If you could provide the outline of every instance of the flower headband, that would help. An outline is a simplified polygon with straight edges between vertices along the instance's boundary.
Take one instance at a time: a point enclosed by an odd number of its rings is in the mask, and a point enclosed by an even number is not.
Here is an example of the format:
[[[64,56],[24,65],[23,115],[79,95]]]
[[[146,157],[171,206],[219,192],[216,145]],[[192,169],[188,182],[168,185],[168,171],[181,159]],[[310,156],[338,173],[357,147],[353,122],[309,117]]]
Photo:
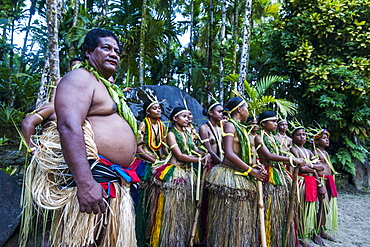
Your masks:
[[[326,129],[322,129],[319,133],[314,136],[314,140],[320,139],[325,133],[328,137],[329,138],[330,138],[330,134],[328,130]]]

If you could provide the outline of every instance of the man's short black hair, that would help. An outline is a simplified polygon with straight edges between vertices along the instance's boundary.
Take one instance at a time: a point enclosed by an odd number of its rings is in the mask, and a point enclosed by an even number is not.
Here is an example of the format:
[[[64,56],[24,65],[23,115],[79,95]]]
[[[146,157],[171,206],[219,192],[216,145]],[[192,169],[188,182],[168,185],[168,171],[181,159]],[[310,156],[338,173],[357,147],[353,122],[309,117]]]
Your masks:
[[[73,62],[77,61],[81,62],[84,60],[82,58],[76,57],[74,58],[72,58],[69,62],[69,67],[71,67],[73,63]]]
[[[91,52],[97,47],[99,43],[99,39],[102,37],[113,37],[116,41],[119,47],[120,51],[121,54],[122,50],[122,49],[119,43],[118,39],[114,33],[108,30],[100,29],[101,28],[97,28],[90,30],[86,35],[83,43],[81,47],[82,53],[82,57],[85,59],[87,59],[86,52]]]

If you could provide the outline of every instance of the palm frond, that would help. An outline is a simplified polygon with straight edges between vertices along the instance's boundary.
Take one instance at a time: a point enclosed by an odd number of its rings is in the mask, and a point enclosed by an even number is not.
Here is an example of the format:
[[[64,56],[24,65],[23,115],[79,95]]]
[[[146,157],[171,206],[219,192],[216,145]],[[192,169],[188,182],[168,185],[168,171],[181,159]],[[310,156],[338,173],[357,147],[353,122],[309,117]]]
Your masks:
[[[265,91],[272,85],[276,82],[281,80],[284,78],[280,76],[265,76],[258,80],[258,81],[255,87],[259,97],[260,97],[265,94]]]
[[[229,74],[229,75],[224,77],[223,81],[227,81],[238,82],[239,75],[237,74]]]
[[[282,116],[285,118],[288,116],[286,115],[294,115],[297,111],[297,106],[293,103],[287,100],[283,99],[275,99],[277,105],[279,110],[280,111]]]

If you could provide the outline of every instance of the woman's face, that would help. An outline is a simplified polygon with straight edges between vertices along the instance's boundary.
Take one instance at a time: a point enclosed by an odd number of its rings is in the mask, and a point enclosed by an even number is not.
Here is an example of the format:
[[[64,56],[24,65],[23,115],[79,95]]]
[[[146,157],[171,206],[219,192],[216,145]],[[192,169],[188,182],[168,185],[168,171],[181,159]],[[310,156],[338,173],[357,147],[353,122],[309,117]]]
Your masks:
[[[258,124],[258,120],[257,119],[253,119],[251,123],[250,122],[250,126],[253,126],[252,131],[256,131],[254,132],[258,131],[259,127]]]
[[[247,104],[243,104],[243,105],[239,107],[240,111],[239,114],[240,112],[240,120],[243,122],[245,122],[247,119],[249,115],[248,109],[248,105]]]
[[[217,122],[221,121],[223,118],[223,107],[220,105],[218,105],[214,107],[209,113],[210,118],[211,118]]]
[[[180,127],[186,127],[188,126],[190,122],[189,117],[190,113],[189,111],[185,111],[174,117],[173,116],[173,121]]]
[[[160,103],[156,103],[152,105],[146,112],[148,117],[151,118],[161,118],[161,108],[159,104]]]
[[[192,123],[193,120],[193,116],[191,112],[189,110],[188,116],[189,120],[189,124]]]
[[[292,137],[293,143],[298,144],[296,145],[301,145],[305,143],[306,141],[306,134],[304,129],[299,129],[294,132]]]
[[[262,125],[266,131],[271,131],[269,132],[276,131],[277,127],[277,120],[270,120],[263,122],[263,124]]]

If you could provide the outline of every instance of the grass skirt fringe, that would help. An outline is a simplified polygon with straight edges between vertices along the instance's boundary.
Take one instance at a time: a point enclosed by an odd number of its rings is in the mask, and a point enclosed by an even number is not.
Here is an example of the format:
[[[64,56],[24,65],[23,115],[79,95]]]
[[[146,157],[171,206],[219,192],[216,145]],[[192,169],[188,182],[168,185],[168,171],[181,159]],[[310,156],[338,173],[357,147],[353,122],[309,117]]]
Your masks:
[[[236,170],[222,165],[217,165],[209,171],[206,177],[207,184],[207,188],[209,192],[209,203],[207,223],[207,246],[217,247],[219,246],[226,247],[230,246],[237,247],[253,247],[258,246],[257,241],[257,192],[256,183],[249,177],[235,175]]]
[[[150,246],[173,247],[183,247],[188,246],[195,214],[196,202],[193,193],[195,190],[194,181],[196,181],[195,174],[191,168],[186,169],[178,166],[176,166],[172,176],[165,182],[156,178],[153,182],[149,200],[151,211],[149,216],[150,232]]]
[[[268,247],[274,246],[275,247],[291,246],[295,246],[295,239],[294,222],[290,226],[290,235],[287,240],[285,240],[286,230],[287,211],[290,195],[289,190],[291,186],[291,179],[285,171],[278,168],[271,168],[275,170],[274,172],[274,176],[278,176],[279,183],[280,185],[275,185],[268,182],[263,183],[263,193],[264,197],[265,217],[266,241]]]
[[[318,204],[316,200],[316,202],[312,202],[306,201],[305,195],[306,193],[306,189],[304,179],[305,178],[299,177],[298,186],[298,201],[299,199],[298,208],[298,223],[299,221],[298,230],[299,238],[301,239],[305,239],[312,238],[317,232],[317,216]]]
[[[151,233],[147,230],[148,226],[148,216],[150,208],[149,205],[149,195],[152,182],[152,176],[151,171],[152,163],[151,163],[140,158],[135,158],[134,164],[138,163],[137,168],[136,166],[132,167],[136,172],[140,179],[139,183],[131,185],[131,193],[134,199],[136,216],[135,222],[136,224],[135,228],[136,232],[137,243],[138,247],[143,247],[148,246],[149,238]]]
[[[116,189],[117,197],[109,199],[107,214],[103,215],[88,214],[79,212],[79,206],[76,187],[63,189],[60,185],[66,183],[70,177],[62,174],[69,174],[68,167],[64,160],[61,149],[59,135],[56,122],[52,122],[49,126],[38,139],[37,149],[26,172],[25,177],[24,196],[22,202],[23,209],[22,218],[22,227],[20,239],[20,246],[25,246],[30,232],[28,229],[35,217],[36,210],[41,211],[53,210],[49,241],[50,246],[67,246],[71,247],[78,246],[86,246],[90,244],[97,244],[96,240],[97,236],[101,236],[99,246],[136,246],[136,241],[134,229],[135,224],[133,203],[131,198],[128,184],[122,180],[122,186],[117,183],[113,183]],[[91,126],[89,122],[85,121],[83,127],[86,147],[88,155],[88,159],[98,160],[98,154],[96,146],[93,139],[93,134]],[[43,219],[44,229],[48,219],[48,213],[44,213]]]

